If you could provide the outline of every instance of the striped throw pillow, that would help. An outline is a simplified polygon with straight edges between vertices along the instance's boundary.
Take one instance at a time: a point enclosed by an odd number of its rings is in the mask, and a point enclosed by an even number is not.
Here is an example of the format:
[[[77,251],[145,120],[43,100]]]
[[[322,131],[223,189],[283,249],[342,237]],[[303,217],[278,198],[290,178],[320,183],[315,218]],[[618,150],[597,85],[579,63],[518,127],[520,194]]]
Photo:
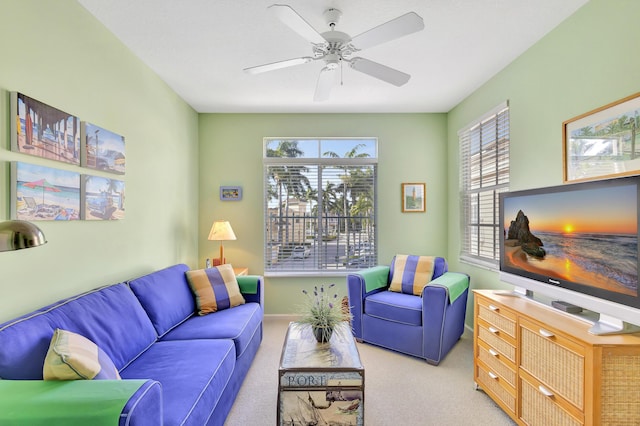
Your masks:
[[[76,333],[60,329],[55,329],[45,360],[43,368],[43,380],[72,380],[85,379],[92,380],[96,379],[115,380],[121,380],[120,376],[114,364],[106,353],[90,340]]]
[[[204,315],[237,306],[245,303],[245,300],[240,291],[232,266],[229,263],[211,268],[187,271],[186,274],[189,284],[194,295],[199,315]]]
[[[393,262],[393,273],[389,290],[407,294],[421,295],[424,287],[432,280],[434,269],[434,264],[435,256],[395,255]]]

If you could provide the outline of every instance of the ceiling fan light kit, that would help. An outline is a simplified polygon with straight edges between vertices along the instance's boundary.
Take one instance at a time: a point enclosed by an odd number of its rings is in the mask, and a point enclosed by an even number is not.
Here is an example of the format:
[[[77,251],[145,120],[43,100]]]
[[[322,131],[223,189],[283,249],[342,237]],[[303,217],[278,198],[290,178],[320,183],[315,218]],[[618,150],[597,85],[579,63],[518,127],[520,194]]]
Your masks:
[[[269,11],[291,29],[311,43],[313,55],[265,64],[243,69],[247,73],[256,74],[303,64],[322,59],[326,64],[320,71],[314,95],[314,101],[323,101],[328,99],[336,80],[336,71],[342,62],[347,62],[352,69],[363,73],[396,86],[402,86],[409,81],[410,75],[382,64],[364,58],[351,56],[357,52],[424,29],[424,23],[422,18],[414,12],[410,12],[362,33],[352,38],[346,33],[334,30],[342,14],[339,9],[329,8],[323,13],[330,30],[323,33],[319,33],[293,9],[287,5],[274,4],[268,7]]]

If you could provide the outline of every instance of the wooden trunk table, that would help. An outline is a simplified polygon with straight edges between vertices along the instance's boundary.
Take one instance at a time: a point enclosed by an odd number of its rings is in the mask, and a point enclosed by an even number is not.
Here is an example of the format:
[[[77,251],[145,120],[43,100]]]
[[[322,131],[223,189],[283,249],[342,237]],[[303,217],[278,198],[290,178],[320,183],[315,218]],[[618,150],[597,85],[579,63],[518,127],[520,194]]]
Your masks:
[[[348,324],[346,322],[333,332],[329,343],[318,343],[308,325],[290,323],[284,342],[279,369],[277,425],[295,426],[306,425],[364,425],[364,371],[355,342]]]

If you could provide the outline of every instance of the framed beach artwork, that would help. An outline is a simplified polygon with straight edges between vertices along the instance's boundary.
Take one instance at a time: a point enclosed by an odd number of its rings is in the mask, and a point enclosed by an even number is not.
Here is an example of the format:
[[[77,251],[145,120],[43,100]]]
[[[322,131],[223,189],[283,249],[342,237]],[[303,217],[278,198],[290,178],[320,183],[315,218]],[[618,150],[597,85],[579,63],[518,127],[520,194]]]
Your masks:
[[[402,212],[426,212],[426,185],[423,183],[402,183]]]
[[[68,163],[80,165],[80,120],[75,116],[50,106],[44,103],[17,92],[11,92],[11,146],[13,151]]]
[[[11,218],[15,219],[33,221],[78,220],[80,216],[80,177],[79,173],[20,162],[11,162],[11,187],[12,191],[11,204]]]
[[[636,174],[640,173],[640,92],[567,120],[563,124],[563,177],[565,183],[583,181]]]
[[[125,181],[90,175],[82,175],[82,203],[81,218],[85,220],[120,220],[125,218]]]
[[[220,186],[220,200],[225,201],[238,201],[242,200],[242,187],[238,186]]]
[[[81,129],[82,151],[82,165],[88,168],[119,174],[125,174],[126,159],[125,154],[125,137],[88,122],[81,122]]]

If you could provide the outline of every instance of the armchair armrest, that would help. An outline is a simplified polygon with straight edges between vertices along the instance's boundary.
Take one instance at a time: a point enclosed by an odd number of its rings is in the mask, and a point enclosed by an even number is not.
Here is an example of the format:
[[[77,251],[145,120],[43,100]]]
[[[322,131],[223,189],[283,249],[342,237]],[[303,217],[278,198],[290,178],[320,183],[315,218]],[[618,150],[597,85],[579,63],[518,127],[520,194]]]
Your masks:
[[[5,425],[101,425],[131,424],[142,425],[162,425],[162,396],[160,383],[152,380],[86,380],[64,381],[26,380],[0,380],[0,424]]]
[[[354,336],[358,339],[362,339],[362,319],[364,304],[364,299],[370,294],[385,290],[388,287],[389,281],[390,266],[377,266],[365,269],[347,275],[347,287],[350,310],[352,317],[352,327]]]
[[[430,282],[427,286],[436,286],[444,288],[449,296],[449,302],[452,303],[461,295],[462,295],[469,285],[469,276],[462,273],[450,272],[446,272]]]
[[[264,281],[262,276],[254,275],[248,275],[244,276],[238,276],[236,277],[240,290],[240,291],[247,302],[251,302],[258,303],[264,308]]]

